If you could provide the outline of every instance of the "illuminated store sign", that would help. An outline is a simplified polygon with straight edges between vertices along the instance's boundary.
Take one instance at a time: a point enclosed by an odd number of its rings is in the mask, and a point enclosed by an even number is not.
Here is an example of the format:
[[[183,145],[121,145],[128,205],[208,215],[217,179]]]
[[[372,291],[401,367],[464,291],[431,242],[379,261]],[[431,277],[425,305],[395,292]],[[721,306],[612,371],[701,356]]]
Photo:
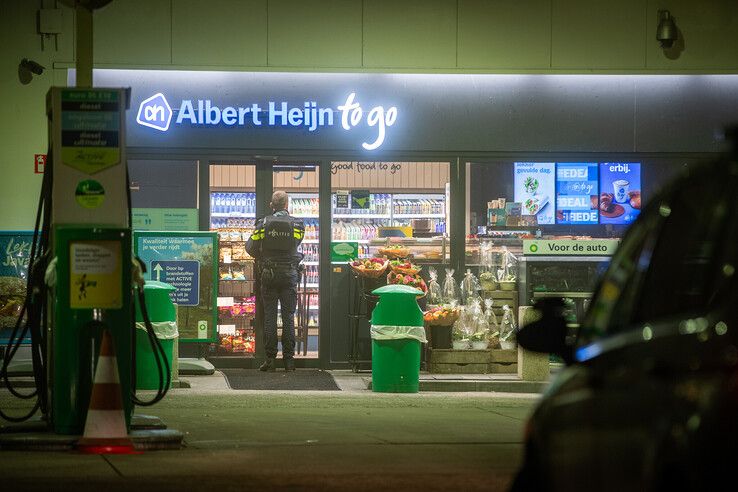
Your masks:
[[[319,106],[316,101],[305,101],[301,106],[295,106],[283,101],[279,102],[269,101],[262,107],[258,102],[245,106],[220,106],[211,99],[182,99],[177,110],[173,111],[164,94],[158,93],[141,101],[136,118],[137,124],[164,132],[168,131],[172,122],[177,125],[187,124],[193,126],[215,126],[219,125],[245,127],[285,127],[302,128],[312,133],[322,127],[340,126],[343,131],[349,131],[361,125],[374,129],[373,140],[361,143],[364,150],[373,150],[379,148],[385,140],[387,129],[395,123],[398,113],[397,108],[393,106],[387,109],[382,106],[376,106],[366,111],[357,100],[356,93],[352,92],[346,98],[344,103],[336,108]]]

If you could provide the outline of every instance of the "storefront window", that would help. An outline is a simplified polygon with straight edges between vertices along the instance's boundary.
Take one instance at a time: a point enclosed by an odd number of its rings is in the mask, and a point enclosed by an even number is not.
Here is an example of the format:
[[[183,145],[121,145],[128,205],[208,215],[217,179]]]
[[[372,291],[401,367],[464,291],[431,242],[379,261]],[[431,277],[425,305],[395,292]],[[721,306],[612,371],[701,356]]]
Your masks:
[[[607,267],[611,255],[625,231],[638,217],[643,205],[675,174],[695,161],[687,159],[641,159],[632,157],[620,160],[599,158],[577,159],[562,156],[551,159],[511,159],[466,164],[467,195],[466,214],[467,232],[466,265],[474,272],[488,280],[486,296],[508,301],[516,314],[519,306],[531,305],[538,298],[555,296],[569,299],[578,319],[582,318],[598,280]],[[515,274],[505,269],[505,254],[518,265]]]
[[[130,159],[128,163],[132,213],[132,229],[139,231],[199,231],[198,210],[198,161],[180,160],[156,160]]]
[[[377,250],[389,243],[405,244],[414,260],[423,263],[446,263],[449,258],[447,226],[448,222],[448,198],[449,164],[444,162],[363,162],[335,161],[331,164],[332,213],[333,223],[332,240],[354,242],[358,244],[357,258],[369,258],[377,254]]]
[[[332,285],[341,287],[341,298],[331,305],[331,337],[332,355],[335,360],[348,360],[355,370],[371,360],[369,321],[376,299],[371,293],[375,288],[388,283],[401,283],[425,289],[430,282],[430,272],[435,270],[441,283],[450,261],[450,251],[448,230],[450,165],[446,162],[369,162],[335,161],[331,163],[332,217],[332,250],[341,258],[334,262]],[[394,262],[378,276],[364,269],[364,260],[368,269],[377,262],[384,263],[384,257]],[[429,300],[427,294],[418,301],[424,308]],[[347,259],[358,261],[361,265],[347,267]],[[388,274],[394,268],[395,275]]]

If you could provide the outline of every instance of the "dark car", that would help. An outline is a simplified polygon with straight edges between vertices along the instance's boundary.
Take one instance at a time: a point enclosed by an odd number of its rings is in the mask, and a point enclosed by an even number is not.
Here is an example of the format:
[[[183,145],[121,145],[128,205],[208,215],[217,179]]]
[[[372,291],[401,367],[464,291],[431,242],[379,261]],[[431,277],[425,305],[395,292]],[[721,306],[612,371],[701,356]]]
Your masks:
[[[738,164],[733,157],[689,170],[651,200],[624,237],[598,287],[581,325],[572,329],[564,300],[547,299],[536,305],[542,318],[520,329],[517,342],[526,349],[559,355],[566,365],[553,380],[526,426],[525,458],[511,489],[536,491],[735,490],[738,465],[738,284],[735,271],[738,260]]]

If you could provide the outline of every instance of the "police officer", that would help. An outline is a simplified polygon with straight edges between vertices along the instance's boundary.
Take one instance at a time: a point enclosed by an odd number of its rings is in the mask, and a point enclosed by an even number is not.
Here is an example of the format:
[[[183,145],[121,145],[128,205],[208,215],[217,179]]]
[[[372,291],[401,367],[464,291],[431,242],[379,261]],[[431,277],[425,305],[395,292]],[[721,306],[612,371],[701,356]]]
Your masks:
[[[256,221],[255,228],[247,243],[247,252],[255,258],[264,316],[265,347],[266,361],[260,366],[260,370],[272,372],[276,370],[277,342],[277,302],[281,304],[282,332],[282,352],[285,371],[294,371],[294,348],[295,344],[294,321],[297,299],[298,272],[303,255],[296,250],[304,237],[304,225],[302,221],[289,215],[287,210],[288,196],[284,191],[275,191],[272,196],[270,206],[274,213]]]

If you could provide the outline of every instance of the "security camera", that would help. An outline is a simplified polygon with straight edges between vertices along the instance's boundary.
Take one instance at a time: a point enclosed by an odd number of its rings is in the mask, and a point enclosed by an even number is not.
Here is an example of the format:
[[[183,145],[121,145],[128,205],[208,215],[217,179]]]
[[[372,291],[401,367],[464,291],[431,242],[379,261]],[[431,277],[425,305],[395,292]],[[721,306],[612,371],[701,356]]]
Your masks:
[[[27,70],[36,75],[41,75],[45,69],[45,67],[34,61],[30,60],[24,58],[21,62],[21,67]]]
[[[672,17],[668,10],[658,10],[659,21],[659,25],[658,23],[656,38],[663,50],[664,49],[670,49],[678,39],[678,30]]]

